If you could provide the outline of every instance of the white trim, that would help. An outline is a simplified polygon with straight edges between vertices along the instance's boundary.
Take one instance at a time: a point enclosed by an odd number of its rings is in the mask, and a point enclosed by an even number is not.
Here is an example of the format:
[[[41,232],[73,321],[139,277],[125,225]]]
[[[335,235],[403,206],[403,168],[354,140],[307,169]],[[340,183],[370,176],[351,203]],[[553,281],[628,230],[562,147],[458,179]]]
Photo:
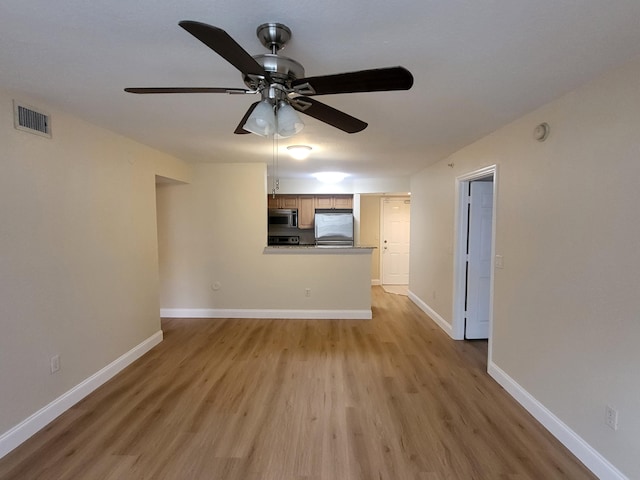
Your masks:
[[[74,387],[0,436],[0,459],[17,447],[52,421],[135,361],[163,340],[163,332],[159,331]]]
[[[452,326],[442,317],[434,310],[411,291],[409,289],[408,293],[408,297],[441,328],[447,333],[450,337],[455,339],[453,336]]]
[[[236,318],[259,319],[372,319],[372,313],[371,309],[353,310],[290,310],[260,309],[210,309],[188,308],[164,308],[160,310],[160,316],[164,318]]]
[[[381,280],[379,279],[372,279],[371,281],[371,285],[373,286],[377,286],[382,285]]]
[[[590,470],[601,480],[629,480],[628,478],[578,435],[494,363],[490,362],[488,366],[488,373],[519,403],[538,421],[567,448]]]
[[[466,254],[467,229],[468,219],[464,209],[468,201],[468,195],[465,187],[468,183],[461,178],[457,178],[455,185],[455,197],[454,242],[453,297],[452,320],[452,338],[459,340],[464,339],[464,307],[465,277],[464,273]]]
[[[492,264],[490,284],[490,302],[488,352],[488,359],[491,360],[492,356],[493,305],[495,270],[493,263],[495,256],[495,248],[498,188],[498,166],[494,164],[456,177],[455,182],[454,243],[453,297],[452,324],[452,338],[460,340],[464,339],[465,329],[464,312],[465,272],[467,232],[467,220],[465,211],[467,194],[465,186],[470,182],[493,175],[493,198],[492,231],[491,252]]]

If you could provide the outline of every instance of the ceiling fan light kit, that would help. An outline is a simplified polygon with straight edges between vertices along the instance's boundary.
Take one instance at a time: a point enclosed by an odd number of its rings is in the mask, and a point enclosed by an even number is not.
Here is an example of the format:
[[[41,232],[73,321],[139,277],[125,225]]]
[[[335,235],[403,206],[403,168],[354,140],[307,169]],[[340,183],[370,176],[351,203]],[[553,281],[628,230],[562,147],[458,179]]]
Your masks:
[[[249,89],[218,87],[147,87],[125,88],[126,92],[137,94],[194,93],[261,94],[262,100],[251,105],[234,131],[237,135],[252,133],[264,136],[276,134],[285,137],[299,133],[304,126],[297,113],[298,111],[347,133],[356,133],[366,129],[367,123],[310,97],[320,95],[365,92],[408,90],[413,86],[413,75],[406,69],[399,66],[312,77],[305,77],[304,68],[299,62],[277,54],[291,38],[291,30],[281,23],[266,23],[259,26],[256,32],[258,39],[271,53],[252,56],[247,52],[224,30],[201,22],[187,20],[179,22],[180,26],[197,39],[216,52],[242,73],[242,79]],[[271,113],[266,112],[267,107],[271,108]]]
[[[294,135],[298,133],[304,128],[304,124],[294,109],[284,101],[280,101],[276,112],[274,107],[269,100],[263,100],[254,108],[241,128],[249,132],[260,136],[267,137],[276,134],[281,138],[286,138]]]
[[[263,100],[257,104],[242,127],[245,130],[251,133],[262,136],[269,136],[274,134],[276,130],[276,119],[272,104],[267,100]]]
[[[276,117],[277,123],[277,134],[284,138],[292,136],[300,132],[304,128],[304,124],[292,106],[284,101],[281,101],[278,108]]]

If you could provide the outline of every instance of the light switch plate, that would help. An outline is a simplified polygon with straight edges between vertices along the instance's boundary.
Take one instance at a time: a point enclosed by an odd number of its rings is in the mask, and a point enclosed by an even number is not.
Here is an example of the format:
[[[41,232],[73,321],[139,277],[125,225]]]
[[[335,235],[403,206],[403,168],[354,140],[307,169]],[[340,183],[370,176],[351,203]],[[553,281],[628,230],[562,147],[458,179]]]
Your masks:
[[[501,255],[496,255],[495,258],[495,267],[501,269],[505,268],[504,267],[503,260],[503,256]]]

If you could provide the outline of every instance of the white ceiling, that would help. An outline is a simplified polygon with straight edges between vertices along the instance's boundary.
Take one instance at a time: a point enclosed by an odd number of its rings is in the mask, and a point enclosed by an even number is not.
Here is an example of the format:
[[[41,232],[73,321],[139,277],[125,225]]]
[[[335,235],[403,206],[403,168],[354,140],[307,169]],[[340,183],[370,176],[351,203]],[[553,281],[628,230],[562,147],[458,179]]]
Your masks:
[[[297,136],[279,141],[281,148],[298,142],[313,146],[312,158],[302,162],[280,158],[281,177],[300,177],[319,170],[338,170],[363,177],[404,176],[418,171],[518,117],[640,54],[640,0],[395,0],[283,0],[268,2],[253,0],[142,0],[128,1],[106,0],[1,0],[0,5],[0,86],[24,92],[80,117],[190,162],[270,162],[272,141],[253,135],[233,135],[234,128],[256,96],[215,94],[164,95],[134,95],[123,92],[124,87],[159,86],[199,86],[244,87],[240,72],[177,25],[180,20],[198,20],[224,29],[251,54],[267,53],[254,34],[258,24],[276,21],[291,27],[293,38],[281,53],[302,63],[308,76],[400,65],[412,71],[416,82],[410,91],[349,94],[315,97],[319,100],[369,123],[367,130],[350,135],[304,115],[306,129]]]

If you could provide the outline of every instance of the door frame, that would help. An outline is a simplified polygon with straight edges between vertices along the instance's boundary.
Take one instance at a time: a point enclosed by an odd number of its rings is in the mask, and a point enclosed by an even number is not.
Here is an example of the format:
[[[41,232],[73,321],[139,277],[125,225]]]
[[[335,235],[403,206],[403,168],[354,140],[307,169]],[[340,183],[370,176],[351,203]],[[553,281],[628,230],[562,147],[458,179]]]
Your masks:
[[[490,296],[489,303],[490,307],[489,322],[489,359],[491,359],[492,346],[493,318],[494,279],[495,269],[495,248],[498,182],[498,168],[495,164],[455,177],[455,208],[454,231],[454,268],[452,338],[463,341],[465,332],[465,323],[464,312],[466,285],[466,246],[468,230],[468,221],[466,199],[470,182],[491,176],[493,176],[493,204],[491,249],[492,265],[490,281]]]

